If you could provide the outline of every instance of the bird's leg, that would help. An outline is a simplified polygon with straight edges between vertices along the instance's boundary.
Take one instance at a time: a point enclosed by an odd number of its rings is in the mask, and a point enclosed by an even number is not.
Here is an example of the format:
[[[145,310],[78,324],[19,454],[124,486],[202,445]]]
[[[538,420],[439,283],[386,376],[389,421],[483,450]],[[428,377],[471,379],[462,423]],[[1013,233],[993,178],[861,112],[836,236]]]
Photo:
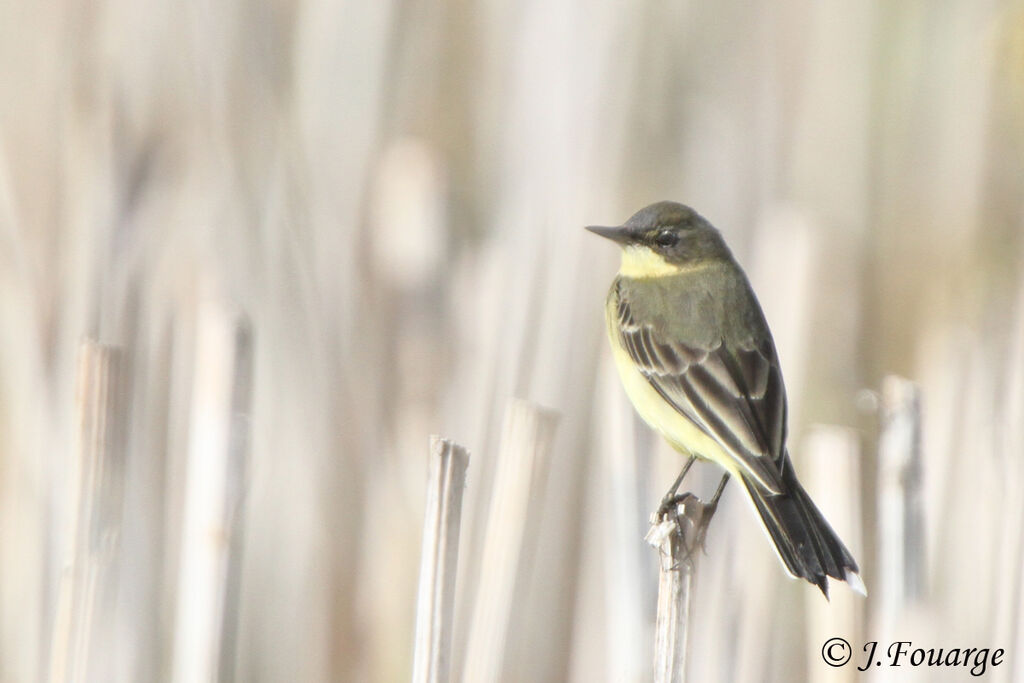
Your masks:
[[[681,541],[686,538],[683,522],[684,517],[689,519],[692,512],[689,506],[683,504],[691,499],[699,503],[699,499],[693,494],[689,492],[678,494],[678,490],[688,472],[696,460],[696,456],[691,454],[674,482],[663,498],[656,512],[656,519],[673,519],[675,523]],[[679,505],[683,506],[683,515],[679,514]],[[690,519],[691,523],[695,520]],[[689,556],[689,550],[686,555]]]
[[[699,520],[695,524],[695,530],[694,541],[690,547],[691,550],[699,546],[706,553],[705,543],[707,531],[724,489],[728,482],[730,477],[729,473],[725,473],[720,481],[715,493],[709,502],[700,506]]]
[[[663,498],[656,513],[659,518],[665,517],[669,510],[681,503],[686,501],[693,494],[687,493],[677,495],[678,489],[689,470],[692,466],[696,459],[696,456],[691,455],[686,463],[681,470],[673,484]]]
[[[684,467],[683,471],[664,498],[656,514],[659,520],[672,519],[675,523],[680,540],[684,545],[685,561],[690,562],[695,549],[699,547],[706,552],[705,543],[708,528],[730,477],[728,473],[724,474],[711,500],[706,503],[690,492],[680,494],[676,493],[684,475],[692,464],[692,460]],[[689,523],[692,532],[687,535],[684,520]]]

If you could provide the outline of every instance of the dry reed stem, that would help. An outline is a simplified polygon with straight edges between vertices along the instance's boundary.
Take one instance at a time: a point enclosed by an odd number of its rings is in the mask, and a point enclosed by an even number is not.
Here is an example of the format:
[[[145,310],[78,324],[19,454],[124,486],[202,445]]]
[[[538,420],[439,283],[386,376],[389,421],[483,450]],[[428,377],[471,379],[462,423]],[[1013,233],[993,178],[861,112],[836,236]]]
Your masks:
[[[529,561],[536,544],[540,519],[536,502],[542,500],[549,466],[548,457],[557,422],[557,414],[523,400],[514,399],[506,412],[502,441],[484,541],[476,602],[472,617],[463,676],[464,681],[496,681],[502,679],[510,623],[520,588],[520,582],[528,572]]]
[[[108,584],[108,573],[119,542],[124,471],[122,447],[123,427],[123,360],[119,349],[86,339],[80,343],[76,383],[77,435],[72,467],[66,558],[60,581],[50,655],[50,679],[51,683],[88,680],[91,667],[95,664],[91,645],[98,606],[98,591]]]
[[[815,425],[802,441],[800,449],[802,464],[801,479],[825,517],[856,559],[863,573],[866,561],[863,551],[860,505],[860,443],[856,432],[849,428],[832,425]],[[805,648],[809,676],[824,683],[856,680],[860,674],[854,666],[830,667],[823,662],[820,654],[823,643],[830,638],[840,636],[853,643],[862,641],[864,599],[845,584],[834,582],[828,602],[815,590],[805,590],[805,603],[807,623]]]
[[[248,411],[251,387],[251,346],[248,330],[233,313],[213,301],[203,301],[199,309],[188,452],[178,588],[177,616],[172,669],[172,681],[222,680],[231,678],[232,662],[224,661],[234,642],[233,626],[227,622],[234,617],[235,607],[230,604],[237,588],[237,538],[247,451]]]
[[[674,512],[663,517],[649,530],[646,539],[651,545],[659,548],[660,566],[657,614],[655,633],[654,683],[678,683],[685,680],[689,614],[692,602],[691,595],[696,567],[695,562],[696,556],[690,552],[678,521],[678,515]]]
[[[430,444],[430,459],[428,471],[427,496],[419,582],[412,681],[416,683],[444,683],[449,681],[453,611],[458,559],[462,496],[465,485],[469,454],[464,447],[432,434]]]

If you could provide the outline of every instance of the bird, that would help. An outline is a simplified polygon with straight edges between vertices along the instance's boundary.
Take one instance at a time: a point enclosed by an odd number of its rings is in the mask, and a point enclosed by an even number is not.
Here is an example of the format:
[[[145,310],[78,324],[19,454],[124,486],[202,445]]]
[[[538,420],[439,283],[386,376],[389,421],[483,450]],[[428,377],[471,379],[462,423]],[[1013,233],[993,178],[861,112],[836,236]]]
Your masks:
[[[585,228],[621,246],[621,265],[606,298],[605,316],[615,364],[628,397],[643,420],[688,460],[662,503],[661,511],[691,494],[675,495],[695,458],[713,462],[726,470],[708,509],[712,513],[730,477],[739,480],[788,574],[815,584],[828,599],[828,576],[847,583],[854,591],[867,595],[855,560],[799,482],[787,447],[787,398],[775,344],[759,302],[745,274],[718,229],[689,206],[666,200],[646,206],[617,227],[591,226]]]

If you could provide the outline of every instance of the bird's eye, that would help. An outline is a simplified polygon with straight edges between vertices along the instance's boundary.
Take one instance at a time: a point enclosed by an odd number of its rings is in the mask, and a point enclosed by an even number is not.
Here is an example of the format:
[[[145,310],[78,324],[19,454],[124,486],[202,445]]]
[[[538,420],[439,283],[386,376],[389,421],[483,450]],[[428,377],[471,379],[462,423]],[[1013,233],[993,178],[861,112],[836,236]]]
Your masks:
[[[665,247],[671,247],[678,243],[678,234],[670,230],[663,230],[654,235],[654,241],[658,246]]]

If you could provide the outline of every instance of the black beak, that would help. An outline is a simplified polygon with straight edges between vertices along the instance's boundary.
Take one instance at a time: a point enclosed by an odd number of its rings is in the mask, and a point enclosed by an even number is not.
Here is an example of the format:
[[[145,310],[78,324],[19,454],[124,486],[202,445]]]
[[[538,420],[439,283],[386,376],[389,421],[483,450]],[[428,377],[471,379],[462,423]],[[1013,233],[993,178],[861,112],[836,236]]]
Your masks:
[[[599,226],[586,226],[585,229],[615,242],[621,245],[625,245],[631,241],[633,237],[632,231],[624,226],[609,227]]]

